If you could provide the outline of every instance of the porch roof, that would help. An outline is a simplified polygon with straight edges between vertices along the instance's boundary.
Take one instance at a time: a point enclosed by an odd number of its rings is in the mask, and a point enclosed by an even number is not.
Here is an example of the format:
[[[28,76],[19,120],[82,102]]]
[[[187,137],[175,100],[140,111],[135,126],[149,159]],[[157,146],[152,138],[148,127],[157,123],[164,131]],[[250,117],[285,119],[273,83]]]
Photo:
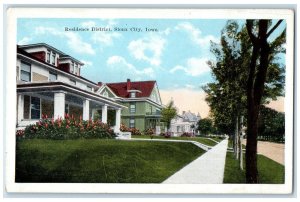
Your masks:
[[[39,83],[29,83],[17,84],[17,93],[23,93],[28,92],[32,93],[37,92],[35,93],[46,92],[53,92],[53,93],[62,91],[67,93],[94,101],[109,105],[110,106],[116,108],[127,108],[127,107],[118,103],[110,98],[105,97],[82,89],[62,82],[41,82]]]

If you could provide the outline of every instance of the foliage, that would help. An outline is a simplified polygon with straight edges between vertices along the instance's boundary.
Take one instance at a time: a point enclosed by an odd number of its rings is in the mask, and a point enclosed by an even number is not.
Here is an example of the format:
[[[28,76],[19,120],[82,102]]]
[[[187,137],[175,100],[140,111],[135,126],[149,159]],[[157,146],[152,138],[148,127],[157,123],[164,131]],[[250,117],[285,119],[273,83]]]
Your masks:
[[[159,135],[165,138],[171,138],[172,137],[172,133],[170,132],[164,132],[166,133],[162,133]]]
[[[140,141],[122,141],[111,139],[94,139],[60,140],[60,141],[41,139],[26,140],[17,142],[16,157],[16,182],[44,182],[87,183],[160,183],[189,163],[204,153],[204,150],[190,143],[158,142]]]
[[[114,138],[115,135],[112,129],[110,129],[109,125],[103,123],[99,121],[95,121],[91,120],[85,121],[80,118],[79,120],[76,120],[73,115],[71,117],[66,113],[65,119],[59,118],[55,120],[50,118],[49,120],[47,116],[43,116],[42,119],[35,124],[30,125],[25,128],[23,132],[17,131],[16,136],[17,134],[18,139],[32,139],[36,138],[41,139],[54,139],[59,140],[63,139],[94,138]],[[22,133],[22,138],[19,137]]]
[[[279,142],[284,142],[285,138],[285,118],[284,113],[278,112],[270,108],[262,106],[260,112],[258,129],[259,139],[264,140]]]
[[[144,135],[154,135],[155,133],[155,129],[153,128],[149,128],[145,130],[144,131]]]
[[[205,119],[200,119],[198,122],[198,129],[200,132],[201,133],[205,135],[207,135],[214,130],[213,128],[213,124],[212,120],[208,118],[203,118]]]
[[[131,135],[142,135],[142,134],[139,130],[139,129],[134,128],[130,128],[125,125],[126,124],[121,124],[120,129],[122,132],[131,132]]]
[[[193,137],[194,136],[193,133],[184,132],[181,136],[182,137]]]
[[[171,121],[177,114],[177,110],[174,105],[174,102],[171,100],[167,105],[167,106],[162,109],[161,114],[162,118],[161,119],[162,122],[166,122],[167,123],[167,127],[169,130],[171,122]]]

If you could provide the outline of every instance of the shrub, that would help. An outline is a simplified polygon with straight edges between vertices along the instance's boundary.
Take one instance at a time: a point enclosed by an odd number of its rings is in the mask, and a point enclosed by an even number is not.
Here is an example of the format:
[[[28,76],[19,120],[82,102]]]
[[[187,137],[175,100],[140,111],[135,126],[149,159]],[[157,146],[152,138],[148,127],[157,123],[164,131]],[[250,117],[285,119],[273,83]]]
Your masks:
[[[146,135],[154,135],[155,134],[155,130],[153,128],[149,128],[145,130],[144,133]]]
[[[183,137],[192,137],[194,135],[191,133],[185,132],[180,136]]]
[[[42,139],[67,139],[90,138],[112,138],[116,137],[112,129],[106,124],[99,121],[95,121],[91,120],[85,121],[80,117],[77,121],[72,114],[72,116],[65,114],[65,119],[59,118],[55,120],[50,118],[49,120],[47,116],[43,116],[42,119],[35,124],[30,125],[25,128],[22,136],[22,132],[18,131],[16,132],[17,137],[21,136],[27,139],[37,138]]]
[[[123,132],[131,132],[132,135],[142,135],[142,134],[139,130],[139,129],[134,128],[130,128],[123,124],[121,124],[120,130]]]
[[[170,138],[172,134],[171,132],[167,132],[165,133],[161,133],[160,136],[162,136],[166,138]]]

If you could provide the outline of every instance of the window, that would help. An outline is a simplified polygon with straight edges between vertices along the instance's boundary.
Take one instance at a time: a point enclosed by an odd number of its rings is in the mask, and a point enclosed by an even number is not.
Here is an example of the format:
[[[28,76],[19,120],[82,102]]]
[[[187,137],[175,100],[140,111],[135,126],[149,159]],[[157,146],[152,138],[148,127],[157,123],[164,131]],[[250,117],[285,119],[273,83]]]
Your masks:
[[[52,53],[51,63],[54,65],[55,65],[55,53]]]
[[[28,82],[31,81],[31,65],[23,62],[21,62],[21,80],[24,81]]]
[[[76,81],[71,79],[70,78],[70,82],[72,85],[76,85]]]
[[[106,90],[103,94],[104,97],[109,97],[108,94],[108,92]]]
[[[73,73],[74,71],[74,63],[72,62],[70,66],[70,73]]]
[[[134,104],[130,104],[130,113],[135,113],[136,111],[136,105]]]
[[[134,98],[136,97],[136,93],[135,92],[131,92],[131,96],[129,97]]]
[[[65,114],[69,114],[69,104],[65,104]]]
[[[78,64],[74,63],[74,74],[77,74],[77,65]]]
[[[47,54],[46,61],[48,63],[50,63],[50,54],[51,54],[49,50],[47,50]]]
[[[92,87],[88,86],[87,85],[87,90],[92,92]]]
[[[40,119],[40,98],[35,97],[31,97],[31,106],[30,104],[31,112],[31,119]]]
[[[57,74],[53,73],[54,72],[49,72],[49,81],[56,81],[57,79]]]
[[[134,118],[130,118],[130,122],[129,127],[131,128],[135,128],[135,119]]]

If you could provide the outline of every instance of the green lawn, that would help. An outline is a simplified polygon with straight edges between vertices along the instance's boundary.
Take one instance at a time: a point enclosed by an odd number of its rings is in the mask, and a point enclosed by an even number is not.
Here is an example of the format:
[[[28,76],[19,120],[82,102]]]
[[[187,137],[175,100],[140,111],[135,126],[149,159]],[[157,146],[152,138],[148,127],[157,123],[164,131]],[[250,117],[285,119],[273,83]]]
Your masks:
[[[138,141],[128,141],[96,139],[74,140],[55,140],[30,139],[17,142],[16,159],[16,182],[66,182],[97,183],[159,183],[204,153],[200,148],[190,143]]]
[[[203,137],[176,137],[166,138],[162,136],[153,136],[153,139],[157,139],[174,140],[183,140],[196,141],[198,142],[212,147],[216,145],[217,143],[207,138]],[[150,136],[146,135],[133,135],[132,138],[139,138],[150,139]]]
[[[262,155],[258,155],[258,168],[259,178],[260,184],[283,184],[284,182],[284,166]],[[230,152],[227,152],[226,158],[226,162],[223,182],[226,183],[246,183],[245,178],[245,171],[241,171],[239,168],[239,162],[234,158],[234,154]],[[245,167],[245,160],[244,162],[244,169]]]

